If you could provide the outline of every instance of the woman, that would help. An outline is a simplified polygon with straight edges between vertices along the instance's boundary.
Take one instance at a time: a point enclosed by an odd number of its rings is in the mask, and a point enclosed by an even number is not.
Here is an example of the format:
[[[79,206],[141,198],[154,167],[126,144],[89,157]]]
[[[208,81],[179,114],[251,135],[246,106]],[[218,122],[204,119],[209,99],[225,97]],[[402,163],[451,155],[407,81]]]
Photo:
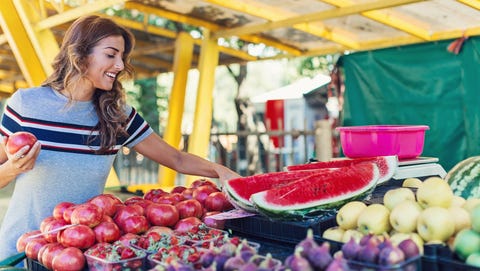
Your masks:
[[[16,253],[16,241],[21,234],[39,228],[39,224],[45,217],[50,216],[55,205],[63,201],[81,203],[95,195],[103,193],[106,180],[116,155],[122,146],[126,146],[163,165],[185,174],[217,178],[221,181],[240,176],[222,165],[210,162],[197,156],[179,151],[169,145],[158,136],[133,108],[125,104],[124,93],[119,79],[124,75],[132,75],[132,68],[129,64],[128,59],[134,45],[134,37],[130,32],[108,19],[97,16],[86,16],[75,21],[66,33],[59,53],[53,63],[54,72],[40,87],[17,90],[9,100],[3,116],[0,131],[4,137],[21,130],[32,132],[40,140],[29,150],[27,146],[11,156],[5,150],[5,140],[0,146],[0,188],[15,180],[15,188],[0,231],[0,260]]]

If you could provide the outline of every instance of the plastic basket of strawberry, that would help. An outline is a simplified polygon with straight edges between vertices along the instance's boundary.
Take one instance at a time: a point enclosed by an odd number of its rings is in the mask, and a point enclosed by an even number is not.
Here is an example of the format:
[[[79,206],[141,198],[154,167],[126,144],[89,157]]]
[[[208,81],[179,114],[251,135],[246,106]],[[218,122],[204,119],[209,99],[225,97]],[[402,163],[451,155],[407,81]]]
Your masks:
[[[200,268],[199,261],[202,254],[203,250],[200,248],[185,244],[181,244],[172,247],[168,249],[166,248],[161,248],[155,253],[148,256],[148,260],[151,268],[160,265],[165,266],[174,263],[179,263],[191,266],[195,269]]]
[[[177,236],[173,234],[151,232],[147,234],[139,236],[135,238],[130,241],[130,245],[135,248],[145,251],[147,254],[147,256],[158,251],[162,248],[167,248],[167,249],[172,247],[183,243],[183,240]]]
[[[193,243],[193,246],[200,247],[205,249],[209,249],[214,247],[218,247],[222,246],[226,244],[230,244],[236,247],[236,248],[240,246],[244,247],[248,247],[252,249],[257,253],[260,247],[260,244],[256,242],[248,241],[247,239],[243,239],[237,236],[229,237],[231,236],[225,235],[221,238],[217,238],[213,240],[199,241]]]
[[[194,226],[187,231],[181,232],[175,231],[175,235],[176,235],[183,239],[185,244],[193,245],[199,242],[205,242],[214,241],[222,238],[230,234],[226,231],[210,227],[203,223]]]
[[[143,270],[144,265],[147,254],[144,251],[123,245],[121,242],[116,242],[112,244],[108,243],[98,243],[84,252],[84,254],[87,260],[88,267],[90,271],[112,271],[123,270],[138,271]]]

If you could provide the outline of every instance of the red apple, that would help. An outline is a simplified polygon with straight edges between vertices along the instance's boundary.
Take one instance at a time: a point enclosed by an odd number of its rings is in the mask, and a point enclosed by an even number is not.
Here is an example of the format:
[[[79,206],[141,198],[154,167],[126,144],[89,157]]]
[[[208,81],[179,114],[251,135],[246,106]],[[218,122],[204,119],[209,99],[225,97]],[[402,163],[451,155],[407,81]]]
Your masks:
[[[6,147],[7,151],[11,154],[15,154],[17,152],[23,147],[27,145],[31,148],[35,143],[38,139],[33,134],[29,132],[22,131],[20,132],[16,132],[9,136],[6,143]]]
[[[46,231],[45,230],[46,225],[51,221],[55,220],[56,219],[52,216],[51,216],[44,218],[41,222],[39,229],[42,232]]]
[[[198,200],[194,199],[189,199],[177,203],[175,206],[177,209],[179,213],[180,219],[193,216],[199,218],[201,218],[203,214],[203,207],[201,203]]]
[[[52,269],[60,271],[75,270],[83,270],[86,264],[86,259],[81,250],[75,247],[68,247],[64,249],[53,258],[52,265]]]
[[[71,223],[71,215],[73,211],[78,205],[72,205],[74,206],[67,207],[63,212],[63,218],[67,223]]]
[[[92,203],[87,202],[79,205],[75,207],[71,214],[70,220],[72,224],[80,224],[85,225],[92,228],[98,225],[102,220],[104,215],[103,210],[96,205]]]
[[[122,229],[124,233],[128,233],[139,234],[146,232],[149,229],[150,225],[146,217],[142,215],[135,215],[127,217],[120,225],[119,223],[120,228]]]
[[[119,227],[113,221],[111,222],[105,221],[96,226],[93,230],[94,230],[97,242],[101,243],[102,242],[112,243],[113,242],[118,240],[121,236],[121,232]]]
[[[180,220],[175,224],[174,229],[177,232],[182,233],[186,233],[192,230],[194,227],[203,223],[199,218],[195,217],[188,217]]]
[[[59,243],[50,243],[43,247],[45,248],[40,261],[40,253],[38,257],[39,262],[49,269],[52,269],[52,262],[54,257],[62,251],[65,247]]]
[[[184,186],[176,186],[169,192],[172,193],[181,193],[187,188]]]
[[[192,195],[194,199],[198,200],[203,206],[205,201],[205,200],[209,194],[216,192],[219,192],[220,190],[214,186],[210,185],[202,185],[194,189]]]
[[[146,212],[146,216],[149,221],[152,225],[169,227],[173,227],[179,219],[179,213],[177,209],[174,205],[158,203],[153,203],[147,207]]]
[[[41,230],[33,230],[23,234],[17,239],[16,246],[18,252],[24,252],[26,246],[30,240],[34,240],[29,238],[32,236],[41,234]],[[37,238],[43,239],[45,238],[41,235],[38,237]]]
[[[89,227],[85,225],[76,225],[59,232],[57,238],[59,243],[66,247],[75,247],[81,249],[87,249],[93,245],[96,241],[95,232]]]
[[[105,215],[112,216],[115,214],[119,205],[119,201],[116,200],[110,196],[106,194],[102,194],[95,196],[87,201],[88,202],[94,204],[102,209]]]
[[[136,215],[143,215],[144,211],[142,207],[140,205],[134,204],[132,205],[127,205],[119,207],[113,219],[117,225],[121,227],[121,225],[125,219],[131,216]]]
[[[164,234],[168,235],[172,235],[174,233],[172,228],[164,226],[154,226],[156,225],[152,226],[145,232],[145,235],[149,235],[147,234],[154,232],[159,234],[160,235]]]
[[[43,231],[41,232],[44,234],[44,238],[49,242],[52,243],[57,242],[57,232],[50,233],[46,233],[46,232],[55,230],[64,226],[69,225],[68,223],[63,220],[63,218],[61,219],[57,219],[49,221],[45,226]]]
[[[223,192],[214,192],[210,194],[205,198],[204,207],[209,211],[223,211],[231,209],[231,204],[228,200],[226,196]]]
[[[211,180],[203,178],[201,178],[192,182],[190,186],[192,188],[196,188],[205,185],[209,185],[215,187],[217,187],[217,185],[213,182]]]
[[[75,203],[69,202],[59,202],[54,208],[53,213],[53,217],[58,220],[60,219],[64,220],[63,215],[64,212],[68,207],[75,206]]]
[[[38,260],[38,254],[41,248],[47,244],[48,244],[48,241],[46,239],[42,238],[36,238],[31,240],[26,244],[25,251],[27,257],[32,259],[34,260]]]

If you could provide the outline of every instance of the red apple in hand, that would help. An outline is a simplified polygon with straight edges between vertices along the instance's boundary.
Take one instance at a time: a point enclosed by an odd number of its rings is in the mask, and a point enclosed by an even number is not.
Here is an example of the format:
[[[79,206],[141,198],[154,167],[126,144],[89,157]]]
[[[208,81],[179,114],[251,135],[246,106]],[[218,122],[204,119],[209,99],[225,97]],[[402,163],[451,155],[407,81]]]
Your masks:
[[[10,154],[14,154],[17,152],[23,147],[27,145],[31,148],[35,143],[37,139],[32,133],[26,132],[16,132],[9,136],[7,140],[6,145],[7,150]]]

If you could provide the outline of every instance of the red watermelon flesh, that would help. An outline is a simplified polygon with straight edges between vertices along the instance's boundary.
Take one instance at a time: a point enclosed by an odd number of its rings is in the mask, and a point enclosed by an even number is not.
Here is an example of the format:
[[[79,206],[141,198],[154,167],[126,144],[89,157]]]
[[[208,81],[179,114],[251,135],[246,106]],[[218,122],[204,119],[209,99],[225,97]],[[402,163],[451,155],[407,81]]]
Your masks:
[[[291,213],[300,213],[323,208],[335,206],[335,204],[343,204],[345,200],[353,198],[368,191],[375,186],[379,176],[377,166],[373,163],[364,163],[341,168],[343,170],[338,170],[327,173],[323,172],[308,176],[284,186],[253,194],[251,199],[259,210],[265,210],[270,213],[277,213],[280,215],[285,216]]]
[[[225,182],[224,189],[229,197],[231,202],[238,207],[251,211],[255,210],[253,205],[250,200],[252,194],[273,188],[282,186],[319,172],[329,172],[336,169],[327,168],[327,169],[306,170],[302,170],[286,172],[276,172],[260,174],[244,177],[229,180]]]
[[[398,160],[397,156],[393,155],[394,156],[386,156],[368,157],[362,158],[342,159],[323,162],[316,162],[305,164],[286,166],[287,170],[291,171],[302,170],[311,170],[325,168],[335,168],[349,166],[364,163],[376,163],[380,173],[380,178],[378,183],[382,183],[389,180],[394,174],[398,166]]]

